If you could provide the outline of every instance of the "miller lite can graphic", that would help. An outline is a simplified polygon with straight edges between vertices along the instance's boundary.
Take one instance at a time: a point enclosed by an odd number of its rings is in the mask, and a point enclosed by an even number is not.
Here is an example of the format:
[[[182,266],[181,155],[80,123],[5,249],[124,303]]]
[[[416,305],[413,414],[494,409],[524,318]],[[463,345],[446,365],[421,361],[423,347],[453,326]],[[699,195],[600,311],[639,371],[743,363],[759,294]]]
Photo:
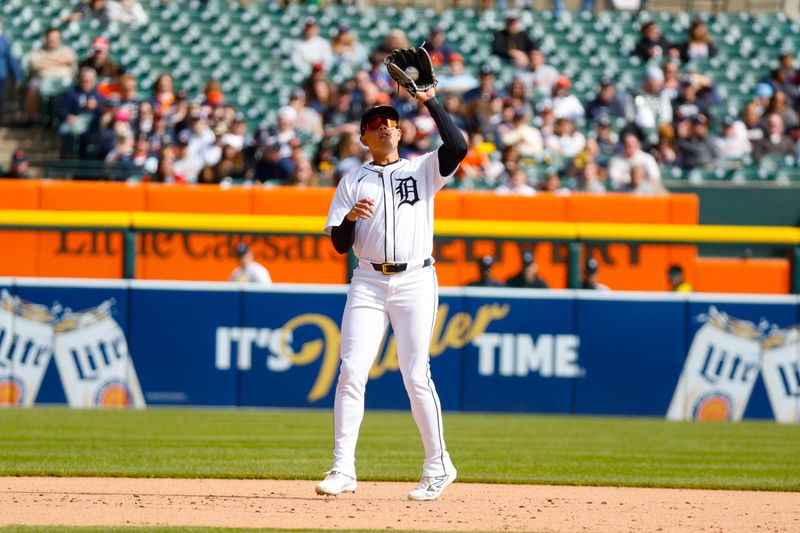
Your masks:
[[[59,374],[70,407],[145,407],[144,399],[128,348],[124,332],[111,315],[113,300],[108,300],[98,307],[78,312],[66,312],[54,327],[54,355]]]
[[[0,405],[32,406],[34,403],[52,354],[53,324],[53,315],[50,309],[42,305],[30,303],[13,296],[7,291],[3,290],[0,294]]]
[[[766,387],[770,403],[776,420],[783,423],[800,423],[800,326],[792,328],[774,331],[763,342],[762,376]]]
[[[761,368],[761,329],[751,322],[735,319],[711,306],[707,316],[699,317],[706,322],[695,335],[666,416],[671,420],[717,420],[736,421],[741,420]]]

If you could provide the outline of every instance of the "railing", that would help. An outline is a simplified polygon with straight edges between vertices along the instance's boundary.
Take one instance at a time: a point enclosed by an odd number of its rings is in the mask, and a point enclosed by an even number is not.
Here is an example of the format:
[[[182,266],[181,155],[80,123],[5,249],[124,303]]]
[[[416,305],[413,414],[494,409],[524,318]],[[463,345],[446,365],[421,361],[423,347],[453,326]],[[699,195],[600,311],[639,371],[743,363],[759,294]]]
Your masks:
[[[583,244],[623,243],[630,244],[672,244],[687,245],[710,244],[782,247],[789,250],[791,291],[800,295],[800,228],[768,226],[734,226],[545,222],[517,222],[443,219],[436,222],[436,238],[461,238],[467,241],[484,240],[498,241],[509,240],[553,242],[567,244],[567,287],[576,288],[580,285],[581,248]],[[70,230],[118,232],[123,234],[123,278],[136,278],[137,235],[162,232],[226,234],[320,236],[326,218],[314,216],[282,216],[125,212],[50,211],[35,210],[0,210],[0,230]]]

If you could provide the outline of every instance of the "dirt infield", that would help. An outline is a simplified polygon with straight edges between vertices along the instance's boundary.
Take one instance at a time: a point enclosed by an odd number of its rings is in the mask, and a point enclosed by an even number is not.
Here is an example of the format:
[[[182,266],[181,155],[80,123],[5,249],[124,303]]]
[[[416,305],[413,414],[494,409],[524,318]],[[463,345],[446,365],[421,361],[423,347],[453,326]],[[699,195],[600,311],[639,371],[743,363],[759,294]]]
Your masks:
[[[629,488],[502,485],[455,483],[435,502],[410,502],[404,497],[413,484],[360,482],[357,493],[333,497],[316,496],[311,481],[96,478],[18,478],[0,478],[0,526],[12,524],[37,525],[100,525],[250,527],[348,529],[394,529],[452,531],[490,530],[497,531],[617,532],[634,531],[730,532],[735,531],[800,531],[800,493]]]

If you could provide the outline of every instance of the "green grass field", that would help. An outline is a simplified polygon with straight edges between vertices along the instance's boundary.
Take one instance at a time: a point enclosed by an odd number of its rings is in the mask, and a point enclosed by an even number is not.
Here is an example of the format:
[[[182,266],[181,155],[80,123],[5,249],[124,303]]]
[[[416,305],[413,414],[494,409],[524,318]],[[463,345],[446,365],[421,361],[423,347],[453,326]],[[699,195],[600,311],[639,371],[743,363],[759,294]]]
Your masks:
[[[800,426],[779,425],[773,422],[709,423],[674,423],[659,419],[470,414],[445,414],[446,438],[462,482],[485,482],[718,488],[800,491]],[[71,410],[64,408],[0,409],[3,452],[0,456],[0,475],[267,478],[318,479],[330,464],[332,445],[332,415],[330,411],[305,411],[157,409],[142,411]],[[421,443],[410,413],[368,411],[362,429],[358,454],[359,475],[363,480],[417,480],[423,459]]]

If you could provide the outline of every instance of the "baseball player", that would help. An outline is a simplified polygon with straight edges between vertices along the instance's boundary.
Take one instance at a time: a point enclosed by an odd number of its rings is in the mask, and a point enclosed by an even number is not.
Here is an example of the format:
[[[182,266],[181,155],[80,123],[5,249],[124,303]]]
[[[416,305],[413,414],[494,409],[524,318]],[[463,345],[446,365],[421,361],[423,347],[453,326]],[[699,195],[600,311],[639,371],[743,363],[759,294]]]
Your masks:
[[[411,160],[400,158],[397,150],[401,134],[397,126],[399,114],[392,106],[380,106],[367,110],[361,118],[361,142],[369,148],[373,160],[341,179],[332,201],[325,228],[338,252],[343,254],[352,248],[359,261],[349,289],[342,321],[340,358],[341,364],[334,405],[334,466],[316,487],[317,494],[333,495],[356,491],[355,449],[364,411],[364,394],[369,372],[390,322],[396,338],[399,366],[410,401],[412,413],[423,440],[425,455],[420,483],[407,496],[413,500],[434,500],[456,479],[456,472],[445,445],[440,402],[430,373],[429,348],[438,302],[438,283],[432,257],[434,196],[451,178],[467,151],[467,145],[457,126],[436,99],[432,86],[414,96],[425,105],[438,127],[443,143],[437,150]]]

